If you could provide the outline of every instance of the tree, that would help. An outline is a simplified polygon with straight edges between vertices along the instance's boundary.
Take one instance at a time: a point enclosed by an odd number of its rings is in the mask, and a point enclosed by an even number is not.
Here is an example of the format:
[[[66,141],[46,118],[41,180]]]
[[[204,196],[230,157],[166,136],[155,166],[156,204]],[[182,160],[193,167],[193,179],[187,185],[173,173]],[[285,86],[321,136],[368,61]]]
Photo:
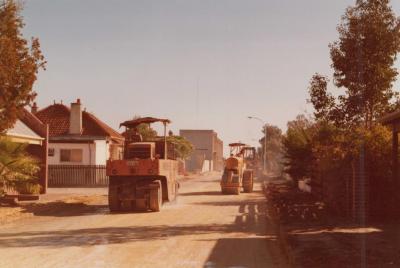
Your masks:
[[[32,37],[30,45],[24,38],[21,31],[24,25],[21,15],[21,6],[13,0],[3,0],[0,4],[0,133],[13,126],[23,108],[32,102],[36,95],[32,89],[33,85],[36,80],[39,69],[44,68],[46,63],[40,49],[39,39]]]
[[[267,157],[267,170],[272,173],[279,174],[282,172],[283,158],[283,144],[282,142],[283,138],[282,131],[279,127],[272,125],[266,125],[267,135],[266,153]],[[263,128],[264,137],[260,139],[261,148],[261,152],[265,152],[264,151],[265,142],[264,144],[265,135],[265,128]]]
[[[144,123],[139,125],[138,124],[137,129],[138,133],[141,135],[144,141],[149,141],[154,140],[157,136],[157,132],[148,124]]]
[[[395,96],[392,87],[398,73],[394,65],[397,54],[400,49],[400,21],[395,15],[388,0],[357,0],[355,6],[347,9],[338,28],[339,40],[329,45],[334,73],[335,86],[346,88],[346,94],[339,96],[340,103],[347,121],[355,123],[363,122],[366,128],[370,128],[374,119],[389,109],[391,101]]]
[[[192,152],[193,151],[193,147],[191,143],[183,137],[173,135],[173,132],[170,130],[168,134],[167,141],[172,143],[175,147],[175,152],[177,157],[182,159],[186,159]],[[153,141],[157,139],[157,132],[148,124],[143,123],[143,124],[138,125],[137,130],[138,132],[142,137],[144,141]],[[137,119],[141,117],[136,115],[132,119]]]
[[[141,124],[139,124],[136,128],[137,132],[142,136],[144,142],[145,141],[150,141],[154,140],[157,136],[157,132],[149,125],[151,124],[143,123]],[[132,120],[138,119],[142,117],[139,115],[134,115],[132,119],[134,119]]]
[[[7,138],[3,137],[0,140],[0,196],[4,194],[6,187],[13,187],[21,193],[39,193],[40,187],[37,181],[38,179],[36,175],[40,168],[39,169],[38,161],[26,153],[26,144],[15,143]]]
[[[314,162],[313,147],[313,142],[315,135],[315,123],[305,116],[303,115],[298,115],[295,120],[288,122],[287,127],[287,131],[283,141],[285,149],[285,171],[291,176],[294,181],[307,177],[311,177]]]
[[[317,120],[329,121],[334,118],[332,112],[335,106],[335,98],[328,92],[327,87],[329,80],[327,77],[317,73],[313,75],[313,76],[310,82],[309,91],[310,98],[308,101],[313,104],[314,110],[314,115]]]
[[[185,159],[189,157],[193,150],[193,146],[188,140],[181,136],[169,136],[168,135],[167,140],[173,144],[174,144],[175,148],[176,155],[178,158]]]

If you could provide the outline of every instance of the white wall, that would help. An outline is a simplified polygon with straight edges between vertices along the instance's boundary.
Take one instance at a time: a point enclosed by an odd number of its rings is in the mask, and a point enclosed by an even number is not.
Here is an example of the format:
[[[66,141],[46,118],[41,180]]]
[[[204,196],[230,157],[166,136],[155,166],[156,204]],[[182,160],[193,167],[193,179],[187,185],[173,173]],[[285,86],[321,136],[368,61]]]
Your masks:
[[[201,171],[201,173],[209,172],[210,170],[210,166],[211,166],[210,162],[212,161],[208,160],[204,160]]]
[[[109,158],[109,144],[104,140],[97,140],[92,143],[49,143],[49,149],[54,147],[54,156],[48,156],[48,164],[51,165],[106,165],[106,162]],[[73,162],[60,162],[60,149],[82,149],[83,154],[81,163]]]
[[[106,165],[106,162],[109,157],[109,147],[106,141],[104,140],[96,140],[95,143],[95,164],[98,165]]]
[[[49,149],[54,148],[54,156],[49,156],[48,159],[48,164],[51,165],[94,165],[95,163],[95,153],[96,151],[95,144],[81,143],[49,143]],[[63,149],[82,149],[83,153],[82,157],[82,161],[81,163],[71,162],[60,162],[60,150]]]

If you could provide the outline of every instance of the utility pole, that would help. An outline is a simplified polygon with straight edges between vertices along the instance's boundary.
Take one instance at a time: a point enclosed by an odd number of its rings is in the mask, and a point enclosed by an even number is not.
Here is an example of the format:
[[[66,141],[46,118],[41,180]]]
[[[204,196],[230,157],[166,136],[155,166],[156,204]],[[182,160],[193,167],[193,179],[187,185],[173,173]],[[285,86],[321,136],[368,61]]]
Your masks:
[[[197,78],[196,83],[196,91],[195,108],[195,125],[197,129],[199,126],[199,78]]]
[[[267,166],[266,161],[267,143],[267,125],[265,121],[257,117],[252,116],[248,116],[248,119],[254,119],[259,121],[263,124],[264,134],[264,142],[263,159],[263,171],[266,172]]]
[[[267,126],[265,122],[263,123],[264,125],[264,146],[263,163],[263,168],[264,172],[266,172],[267,166],[267,161],[266,157],[267,151]]]

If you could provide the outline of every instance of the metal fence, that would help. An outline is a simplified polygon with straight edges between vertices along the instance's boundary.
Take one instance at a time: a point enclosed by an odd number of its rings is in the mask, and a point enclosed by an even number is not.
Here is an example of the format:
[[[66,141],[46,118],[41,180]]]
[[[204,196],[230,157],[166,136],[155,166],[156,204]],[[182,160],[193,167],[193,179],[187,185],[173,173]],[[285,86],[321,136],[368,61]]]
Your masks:
[[[99,187],[108,185],[108,178],[106,175],[106,165],[49,165],[48,172],[48,186],[51,187]]]

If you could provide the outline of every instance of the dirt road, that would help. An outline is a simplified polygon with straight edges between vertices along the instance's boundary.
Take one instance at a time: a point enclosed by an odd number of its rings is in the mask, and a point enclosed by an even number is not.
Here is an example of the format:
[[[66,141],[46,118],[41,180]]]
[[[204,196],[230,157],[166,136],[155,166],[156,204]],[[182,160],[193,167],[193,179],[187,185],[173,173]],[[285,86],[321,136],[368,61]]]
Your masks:
[[[260,185],[256,183],[256,192],[249,194],[243,194],[239,196],[221,195],[219,191],[218,175],[201,176],[181,183],[180,196],[175,203],[165,205],[160,213],[109,214],[106,204],[106,195],[101,203],[93,205],[93,209],[84,209],[73,213],[69,212],[44,214],[3,226],[0,230],[0,267],[164,267],[209,267],[285,267],[278,249],[278,243],[272,227],[266,216],[265,209],[265,200],[260,191]]]

